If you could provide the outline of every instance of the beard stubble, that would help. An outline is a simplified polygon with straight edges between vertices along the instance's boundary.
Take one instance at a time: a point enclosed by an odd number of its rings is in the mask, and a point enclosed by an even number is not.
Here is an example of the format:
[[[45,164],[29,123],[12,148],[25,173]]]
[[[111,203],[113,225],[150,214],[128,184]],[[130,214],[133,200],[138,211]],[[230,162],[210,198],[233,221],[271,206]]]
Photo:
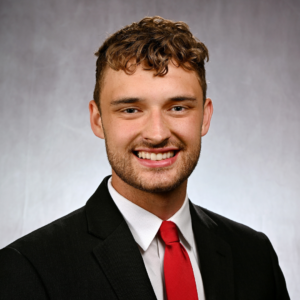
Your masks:
[[[119,153],[109,145],[109,141],[104,131],[107,156],[110,164],[114,172],[127,184],[139,190],[150,193],[166,193],[174,190],[182,184],[191,174],[197,165],[200,156],[201,148],[201,134],[198,141],[195,143],[189,151],[188,147],[181,141],[172,144],[167,141],[163,141],[162,143],[155,145],[143,142],[142,144],[132,146],[123,153]],[[174,146],[180,150],[181,157],[179,163],[178,161],[174,162],[177,163],[175,175],[171,178],[166,174],[170,168],[174,168],[173,165],[161,168],[149,168],[144,172],[151,172],[151,177],[153,180],[149,182],[139,173],[144,171],[142,170],[138,170],[134,166],[132,155],[134,155],[132,150],[138,147],[154,148],[167,147],[170,146]]]

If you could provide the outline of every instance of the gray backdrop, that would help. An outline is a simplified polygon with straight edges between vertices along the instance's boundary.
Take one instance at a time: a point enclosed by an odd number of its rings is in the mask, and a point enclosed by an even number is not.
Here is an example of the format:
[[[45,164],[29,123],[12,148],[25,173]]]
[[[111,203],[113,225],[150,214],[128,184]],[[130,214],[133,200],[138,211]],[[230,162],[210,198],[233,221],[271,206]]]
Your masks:
[[[295,299],[300,295],[300,235],[298,215],[300,211],[300,159],[299,77],[300,65],[300,1],[294,0],[244,0],[183,0],[117,0],[105,1],[87,0],[83,1],[1,0],[0,31],[0,135],[1,141],[0,156],[1,162],[0,185],[0,248],[21,236],[83,205],[96,188],[104,176],[110,174],[103,141],[94,136],[89,126],[88,102],[92,97],[94,82],[95,58],[93,54],[107,35],[127,24],[140,20],[144,16],[160,15],[166,18],[185,21],[189,24],[193,33],[207,45],[210,51],[211,61],[207,64],[208,78],[208,94],[213,100],[215,109],[210,132],[203,140],[203,148],[200,161],[189,182],[188,193],[193,202],[265,233],[269,236],[279,257],[291,297]]]

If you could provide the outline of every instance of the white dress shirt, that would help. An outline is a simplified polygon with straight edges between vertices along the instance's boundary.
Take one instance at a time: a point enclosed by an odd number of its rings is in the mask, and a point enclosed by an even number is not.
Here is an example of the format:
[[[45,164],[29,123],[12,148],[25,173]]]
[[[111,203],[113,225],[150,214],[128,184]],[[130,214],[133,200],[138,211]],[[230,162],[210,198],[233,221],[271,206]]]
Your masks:
[[[113,188],[110,177],[108,184],[108,189],[112,198],[125,219],[134,238],[139,247],[150,280],[156,296],[158,300],[167,300],[166,295],[164,281],[164,277],[163,262],[165,249],[165,244],[157,233],[162,223],[162,220],[153,214],[147,211],[123,197]],[[189,256],[193,270],[196,283],[197,291],[199,300],[205,300],[202,278],[199,267],[199,260],[192,228],[189,205],[187,194],[185,200],[182,206],[168,221],[172,221],[177,225],[180,241],[185,248]]]

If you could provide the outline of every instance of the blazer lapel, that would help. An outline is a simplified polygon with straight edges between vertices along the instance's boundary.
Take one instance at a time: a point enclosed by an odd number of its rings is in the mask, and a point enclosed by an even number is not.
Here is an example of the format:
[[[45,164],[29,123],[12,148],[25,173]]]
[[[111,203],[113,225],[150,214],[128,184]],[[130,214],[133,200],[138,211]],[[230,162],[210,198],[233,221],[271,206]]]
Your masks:
[[[232,260],[231,249],[228,243],[226,242],[217,235],[217,224],[205,214],[203,210],[199,207],[195,206],[190,202],[190,209],[191,213],[193,230],[199,256],[201,274],[203,282],[206,300],[215,300],[219,299],[226,300],[234,300],[234,295],[233,269]]]
[[[86,206],[86,210],[89,232],[94,235],[100,238],[99,245],[94,248],[93,252],[101,268],[107,277],[118,298],[122,300],[137,299],[154,300],[156,297],[150,281],[142,258],[138,247],[124,219],[112,199],[108,191],[107,186],[108,177],[106,177],[101,184],[98,189],[88,202]]]

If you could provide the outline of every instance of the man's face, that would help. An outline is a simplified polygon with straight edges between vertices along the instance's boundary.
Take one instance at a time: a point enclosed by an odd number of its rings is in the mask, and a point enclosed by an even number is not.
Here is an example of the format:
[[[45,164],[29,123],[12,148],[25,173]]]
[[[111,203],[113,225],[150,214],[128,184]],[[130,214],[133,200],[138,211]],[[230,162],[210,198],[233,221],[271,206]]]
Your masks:
[[[207,133],[212,112],[212,104],[209,98],[203,107],[202,91],[195,72],[179,68],[170,63],[167,75],[160,77],[154,77],[153,71],[144,71],[140,65],[134,74],[129,75],[122,71],[115,71],[110,68],[106,70],[101,93],[101,118],[94,102],[90,104],[92,128],[96,135],[105,139],[108,158],[112,168],[114,176],[133,187],[147,192],[156,193],[171,191],[187,180],[198,162],[201,146],[201,136]]]

